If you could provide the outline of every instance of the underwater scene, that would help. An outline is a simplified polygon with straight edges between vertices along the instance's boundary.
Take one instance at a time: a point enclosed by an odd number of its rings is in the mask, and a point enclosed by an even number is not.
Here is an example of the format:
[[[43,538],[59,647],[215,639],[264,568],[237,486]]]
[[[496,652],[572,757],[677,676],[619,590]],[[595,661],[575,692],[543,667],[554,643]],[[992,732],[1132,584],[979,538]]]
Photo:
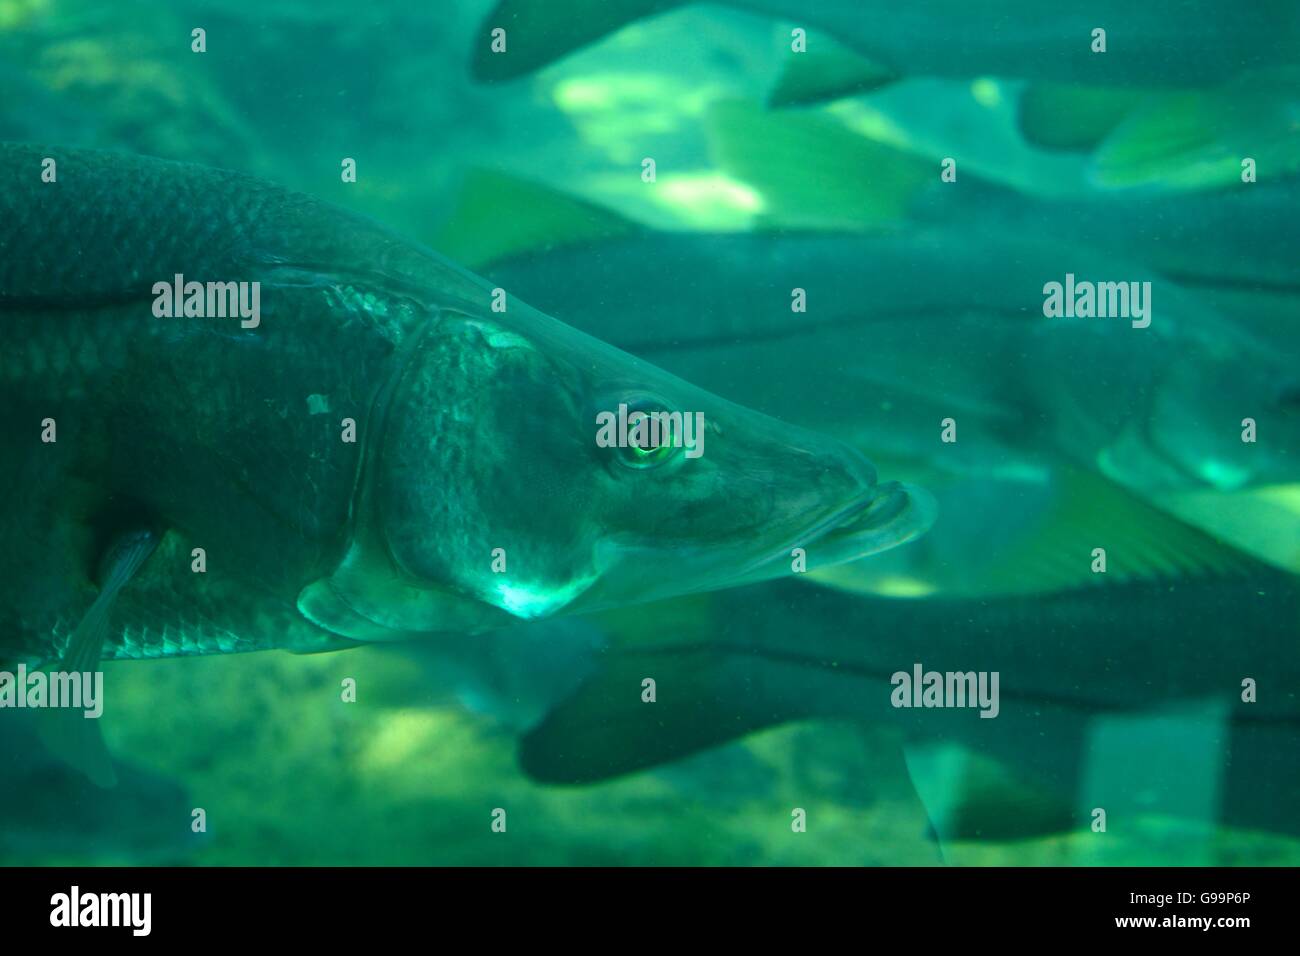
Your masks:
[[[1295,866],[1300,860],[1300,9],[1294,0],[877,3],[872,0],[385,0],[0,0],[0,864],[57,865]]]

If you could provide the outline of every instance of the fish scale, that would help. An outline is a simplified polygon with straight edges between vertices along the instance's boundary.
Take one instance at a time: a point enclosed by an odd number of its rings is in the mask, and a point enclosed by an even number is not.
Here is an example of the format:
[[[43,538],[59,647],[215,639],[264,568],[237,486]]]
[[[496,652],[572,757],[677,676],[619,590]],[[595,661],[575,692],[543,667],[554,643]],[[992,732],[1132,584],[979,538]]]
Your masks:
[[[8,349],[0,368],[0,381],[13,385],[39,380],[57,385],[61,397],[82,397],[101,370],[121,366],[127,341],[150,335],[149,325],[142,320],[132,328],[106,327],[93,321],[63,322],[33,321],[21,328],[18,313],[7,312],[6,329],[14,338],[14,347]]]
[[[92,600],[95,536],[66,513],[69,500],[89,523],[127,501],[149,500],[179,526],[119,601],[104,658],[138,658],[329,644],[333,640],[299,618],[290,598],[336,556],[346,522],[358,459],[356,447],[339,441],[339,419],[350,413],[363,423],[403,327],[419,321],[406,297],[389,293],[385,276],[350,283],[322,273],[309,285],[298,272],[278,293],[271,271],[285,238],[271,230],[250,234],[249,222],[276,224],[293,240],[308,228],[291,222],[294,209],[315,215],[316,203],[242,177],[167,163],[131,164],[108,154],[37,147],[0,146],[0,170],[6,181],[0,207],[0,316],[11,344],[0,364],[0,388],[9,406],[2,423],[5,458],[22,463],[21,489],[6,505],[3,603],[10,621],[0,656],[35,659],[58,653]],[[151,288],[180,272],[200,281],[263,280],[268,288],[264,328],[243,330],[236,318],[156,318]],[[252,572],[278,594],[275,614],[246,615],[220,570],[233,564]],[[364,229],[346,234],[341,250],[327,251],[317,229],[294,248],[313,260],[361,258],[350,244]],[[193,476],[207,470],[231,477],[223,508],[221,489],[185,498]],[[226,526],[240,513],[284,532],[274,543]],[[202,588],[179,539],[209,550],[213,566]],[[337,416],[310,416],[307,394],[329,395]],[[40,182],[40,158],[58,157],[58,183]],[[286,368],[299,368],[312,379],[310,387],[281,385]],[[44,417],[56,419],[58,441],[47,445],[39,440]],[[24,561],[41,585],[34,592],[10,562]],[[262,449],[260,472],[238,451],[251,443]],[[396,242],[369,224],[373,247]]]

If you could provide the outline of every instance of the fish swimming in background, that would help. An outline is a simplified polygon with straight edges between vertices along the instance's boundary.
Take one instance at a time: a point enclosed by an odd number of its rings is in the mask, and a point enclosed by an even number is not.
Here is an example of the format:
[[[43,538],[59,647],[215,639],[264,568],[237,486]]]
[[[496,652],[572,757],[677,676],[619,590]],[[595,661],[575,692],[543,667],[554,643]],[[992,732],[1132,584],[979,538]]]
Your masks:
[[[874,235],[796,234],[636,234],[515,256],[485,267],[494,280],[574,325],[687,378],[710,381],[719,394],[855,442],[881,455],[924,459],[951,470],[1030,469],[1054,453],[1149,493],[1171,487],[1233,488],[1300,478],[1300,370],[1268,346],[1200,305],[1193,296],[1142,265],[1095,254],[1075,245],[953,226]],[[1073,272],[1104,280],[1151,282],[1150,327],[1136,329],[1128,318],[1046,318],[1043,285]],[[1242,443],[1240,419],[1250,416],[1269,437],[1254,444]],[[939,442],[939,424],[949,416],[958,424],[955,443]],[[678,275],[703,277],[662,296],[665,283]],[[795,289],[806,294],[806,312],[791,308]]]
[[[1066,222],[1072,239],[1113,257],[1152,266],[1209,307],[1273,348],[1296,352],[1300,342],[1294,333],[1294,315],[1300,304],[1300,268],[1289,251],[1295,219],[1300,215],[1300,178],[1284,178],[1238,188],[1173,195],[1148,194],[1119,197],[1103,194],[1089,199],[1038,201],[1009,192],[974,190],[917,208],[917,219],[929,223],[980,222],[1000,231],[1040,236]]]
[[[875,4],[854,0],[821,0],[811,5],[788,0],[724,0],[727,6],[823,31],[875,63],[883,74],[923,74],[970,77],[992,75],[1109,86],[1198,86],[1227,79],[1246,68],[1290,63],[1300,47],[1300,11],[1288,0],[1264,0],[1244,8],[1220,2],[1190,14],[1178,0],[1154,0],[1136,5],[1125,0],[1094,0],[1056,5],[1046,20],[1035,5],[1009,0],[991,4],[973,4],[959,0],[933,0],[919,5]],[[562,5],[541,0],[502,0],[485,18],[473,56],[474,75],[484,80],[505,80],[528,74],[640,18],[668,11],[692,0],[586,0]],[[505,52],[492,52],[492,30],[505,30]],[[1094,52],[1095,28],[1106,30],[1106,52]]]
[[[1295,638],[1300,624],[1300,580],[1245,560],[1229,573],[1117,582],[1026,598],[890,600],[778,582],[705,596],[706,611],[694,624],[655,629],[654,620],[679,621],[674,601],[648,608],[633,621],[616,612],[594,616],[607,637],[592,674],[521,739],[521,763],[532,777],[550,783],[591,783],[669,762],[767,727],[794,720],[832,719],[901,726],[913,778],[941,839],[1014,838],[1089,826],[1091,807],[1110,807],[1114,830],[1122,811],[1300,834],[1300,659]],[[917,663],[935,671],[999,673],[995,718],[982,720],[976,707],[893,707],[896,673],[911,674]],[[920,757],[938,747],[954,748],[1016,770],[1010,779],[957,780],[936,789]],[[1108,737],[1123,726],[1134,739],[1117,765],[1139,761],[1126,775],[1091,773],[1088,753],[1124,744]],[[1183,728],[1193,745],[1185,750],[1136,736],[1155,727]],[[655,680],[656,701],[648,705],[641,695],[645,678]],[[1260,688],[1256,703],[1242,699],[1246,677]]]
[[[763,211],[758,224],[768,231],[868,232],[930,228],[1018,237],[1022,242],[1060,248],[1080,246],[1113,262],[1150,266],[1254,331],[1261,305],[1282,311],[1300,289],[1300,271],[1289,254],[1290,226],[1300,206],[1300,168],[1282,162],[1295,156],[1296,125],[1271,116],[1248,131],[1251,110],[1229,123],[1214,113],[1169,104],[1160,128],[1150,103],[1124,127],[1133,164],[1152,180],[1141,189],[1117,190],[1086,185],[1083,168],[1045,164],[1046,159],[1068,160],[1071,155],[1032,148],[1009,132],[1007,110],[985,109],[965,90],[966,109],[955,106],[947,122],[926,128],[923,107],[934,99],[952,95],[955,84],[931,80],[855,102],[843,121],[824,112],[770,111],[740,100],[716,102],[706,117],[718,167],[756,192]],[[1260,93],[1277,109],[1300,113],[1295,81],[1280,93]],[[1289,323],[1281,316],[1266,328],[1272,345],[1294,346]],[[1241,182],[1241,156],[1259,157],[1264,148],[1275,154],[1259,161],[1259,182]],[[958,157],[959,179],[945,184],[934,172],[942,156]],[[863,116],[882,113],[890,129],[887,142],[867,130]],[[1171,183],[1205,174],[1198,187],[1156,188],[1153,182]],[[627,233],[592,213],[605,237]],[[760,152],[750,147],[757,140],[775,143]],[[1233,156],[1225,186],[1223,156]],[[1178,94],[1185,102],[1200,103],[1193,94]],[[1215,103],[1224,113],[1236,107]],[[466,193],[483,188],[471,182]],[[571,203],[567,221],[576,220]]]
[[[1294,832],[1300,797],[1296,699],[1297,583],[1162,513],[1099,474],[1101,461],[1078,438],[1123,435],[1126,420],[1148,454],[1117,457],[1136,488],[1214,483],[1194,462],[1214,460],[1222,444],[1206,426],[1226,401],[1270,409],[1275,447],[1255,448],[1253,481],[1290,475],[1296,424],[1284,397],[1296,369],[1146,266],[1135,267],[1156,280],[1156,317],[1145,331],[1125,323],[1053,327],[1041,313],[1040,277],[1073,262],[1128,263],[1068,245],[928,225],[905,235],[652,233],[585,204],[569,205],[567,231],[562,198],[536,194],[528,215],[551,222],[551,247],[484,257],[480,269],[577,325],[754,407],[777,406],[799,423],[900,456],[890,471],[920,477],[906,458],[929,458],[926,486],[939,494],[941,519],[923,539],[856,568],[851,563],[808,575],[837,589],[829,595],[781,582],[702,598],[707,617],[691,627],[679,601],[642,609],[633,623],[618,613],[594,616],[607,638],[547,636],[558,652],[588,654],[592,673],[523,739],[522,764],[538,780],[553,783],[588,783],[658,765],[788,719],[828,718],[904,725],[911,773],[941,840],[1022,837],[1085,828],[1094,805],[1188,821]],[[891,709],[889,675],[918,661],[949,669],[1001,671],[1003,707],[994,721],[963,711]],[[945,404],[975,426],[974,450],[940,445],[936,427]],[[1240,679],[1266,673],[1277,696],[1266,709],[1243,704]],[[1167,451],[1182,455],[1187,469],[1142,469]],[[1104,773],[1103,751],[1137,770],[1129,777]],[[1168,743],[1170,728],[1201,744],[1193,754]],[[1107,550],[1107,574],[1095,574],[1090,553],[1099,544]],[[640,694],[646,677],[656,679],[657,702],[650,707]],[[794,288],[807,292],[808,312],[791,311]],[[1214,374],[1226,385],[1208,395],[1196,383]],[[1093,424],[1072,434],[1070,411]]]
[[[1293,119],[1300,110],[1300,72],[1294,67],[1250,71],[1220,86],[1195,90],[1100,87],[983,77],[976,80],[912,76],[866,95],[856,95],[814,115],[836,117],[865,137],[923,158],[927,173],[949,156],[956,161],[965,188],[971,175],[1039,197],[1065,199],[1122,193],[1133,201],[1164,193],[1189,194],[1217,188],[1247,193],[1264,189],[1300,172],[1296,146],[1300,131]],[[966,197],[968,188],[939,190],[948,200]],[[835,143],[805,144],[814,157]],[[1178,221],[1195,224],[1195,206],[1179,215]],[[797,116],[804,111],[769,111],[769,119],[776,115]],[[744,131],[741,145],[754,140],[755,129]],[[787,61],[807,63],[808,57],[790,53]],[[1247,167],[1255,178],[1242,177]],[[1128,215],[1138,220],[1136,207]]]
[[[788,573],[791,548],[805,547],[810,566],[854,559],[908,540],[928,528],[933,512],[925,492],[877,480],[873,467],[854,449],[728,403],[543,315],[414,243],[322,202],[235,173],[117,154],[22,145],[0,146],[0,316],[9,344],[0,363],[4,567],[0,587],[0,659],[61,662],[90,670],[97,661],[284,648],[309,652],[433,633],[486,630],[506,623],[734,585]],[[708,450],[693,461],[672,445],[601,448],[596,441],[596,414],[619,406],[703,413]],[[162,317],[180,277],[204,283],[258,283],[256,324],[189,298],[181,314]]]

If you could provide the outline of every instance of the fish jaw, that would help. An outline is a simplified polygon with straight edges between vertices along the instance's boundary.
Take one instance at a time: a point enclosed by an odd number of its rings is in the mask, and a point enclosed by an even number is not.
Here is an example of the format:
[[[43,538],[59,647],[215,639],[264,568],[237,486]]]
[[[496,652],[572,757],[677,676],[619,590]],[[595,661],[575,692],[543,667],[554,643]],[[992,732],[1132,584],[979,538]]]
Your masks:
[[[868,499],[850,507],[828,524],[827,529],[814,539],[808,549],[808,570],[850,562],[905,544],[923,535],[932,525],[937,516],[937,503],[929,492],[913,484],[889,481],[875,489],[876,493]]]
[[[937,507],[932,496],[920,487],[891,481],[876,488],[824,518],[811,520],[804,530],[774,543],[752,542],[757,556],[747,561],[730,551],[670,555],[644,548],[624,548],[611,542],[602,561],[602,581],[577,601],[575,609],[584,611],[649,602],[686,594],[733,588],[852,562],[905,544],[925,534],[936,519]],[[633,591],[611,587],[607,582],[621,578],[637,581]],[[665,567],[678,569],[671,578],[663,574]]]

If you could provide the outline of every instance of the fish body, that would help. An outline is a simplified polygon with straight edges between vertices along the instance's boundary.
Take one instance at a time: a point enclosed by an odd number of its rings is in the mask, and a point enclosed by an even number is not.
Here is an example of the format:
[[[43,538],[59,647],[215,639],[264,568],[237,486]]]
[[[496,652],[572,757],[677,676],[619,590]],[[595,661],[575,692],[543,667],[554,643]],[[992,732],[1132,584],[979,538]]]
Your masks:
[[[1229,189],[1176,194],[1155,193],[1099,194],[1086,198],[1043,201],[1001,190],[972,190],[960,197],[932,197],[915,211],[923,222],[977,221],[1007,234],[1045,235],[1067,223],[1071,238],[1114,259],[1149,265],[1270,346],[1294,351],[1298,345],[1292,324],[1286,318],[1300,293],[1300,269],[1289,252],[1300,204],[1300,188],[1295,180],[1286,179]]]
[[[13,345],[0,362],[4,455],[0,605],[5,659],[47,659],[63,651],[103,585],[98,563],[122,536],[146,527],[152,553],[117,596],[102,654],[109,659],[286,648],[313,651],[437,632],[484,630],[518,620],[761,579],[778,573],[795,542],[817,543],[824,561],[846,560],[907,540],[927,527],[932,513],[923,493],[877,481],[873,467],[852,448],[733,406],[548,318],[430,252],[366,220],[249,177],[200,167],[99,152],[5,144],[0,155],[0,317]],[[708,424],[708,448],[694,461],[668,442],[652,449],[597,444],[598,413],[621,405],[699,413]],[[174,313],[175,288],[190,282],[235,284],[257,314],[212,308],[212,292]],[[657,575],[635,574],[659,560]]]
[[[688,378],[709,381],[720,394],[870,447],[878,455],[924,460],[953,471],[1024,471],[1062,457],[1151,493],[1165,487],[1232,487],[1300,477],[1300,409],[1292,406],[1295,368],[1249,334],[1225,321],[1149,266],[1068,243],[1039,241],[1007,232],[932,227],[868,235],[804,234],[642,234],[516,257],[488,267],[493,278],[575,325]],[[1083,283],[1148,283],[1147,317],[1046,316],[1047,284],[1066,284],[1068,276]],[[1269,424],[1270,447],[1242,443],[1240,420],[1248,415]],[[942,422],[955,421],[955,441],[941,441]]]
[[[1293,577],[1254,567],[1249,574],[1102,584],[1032,598],[873,600],[784,581],[709,597],[704,619],[667,633],[610,620],[601,668],[524,738],[520,758],[533,777],[554,782],[589,782],[660,764],[774,724],[809,718],[851,720],[900,728],[912,753],[948,745],[1013,768],[1051,803],[1066,807],[1065,825],[1084,829],[1092,807],[1130,807],[1177,818],[1206,810],[1181,799],[1188,787],[1210,789],[1210,822],[1294,833],[1300,800],[1300,699],[1294,691],[1300,668],[1294,637],[1300,622],[1300,591]],[[1114,725],[1147,721],[1195,731],[1201,758],[1163,760],[1158,752],[1128,777],[1089,778],[1089,757]],[[994,700],[934,707],[899,689],[919,668],[924,672],[997,675]],[[633,676],[654,678],[658,700],[651,709],[625,688]],[[1015,821],[984,820],[985,830],[1016,830]],[[1191,764],[1209,771],[1207,781],[1187,777]],[[1255,700],[1244,690],[1248,681],[1262,691]],[[1006,800],[994,812],[1005,817]]]
[[[1226,79],[1252,66],[1291,63],[1300,33],[1295,6],[1281,1],[1256,4],[1245,10],[1218,3],[1193,15],[1173,0],[1134,5],[1120,0],[1055,5],[1048,15],[1017,2],[973,5],[953,0],[906,6],[865,4],[854,0],[825,0],[809,7],[785,0],[727,0],[727,5],[794,25],[819,29],[893,73],[969,77],[993,75],[1107,86],[1138,85],[1200,86]],[[506,79],[526,74],[636,19],[678,7],[681,0],[593,0],[590,10],[562,10],[541,0],[503,0],[485,19],[473,65],[480,79]],[[505,52],[493,52],[490,43],[493,29],[506,30]],[[1095,51],[1098,28],[1106,33],[1104,52]]]

